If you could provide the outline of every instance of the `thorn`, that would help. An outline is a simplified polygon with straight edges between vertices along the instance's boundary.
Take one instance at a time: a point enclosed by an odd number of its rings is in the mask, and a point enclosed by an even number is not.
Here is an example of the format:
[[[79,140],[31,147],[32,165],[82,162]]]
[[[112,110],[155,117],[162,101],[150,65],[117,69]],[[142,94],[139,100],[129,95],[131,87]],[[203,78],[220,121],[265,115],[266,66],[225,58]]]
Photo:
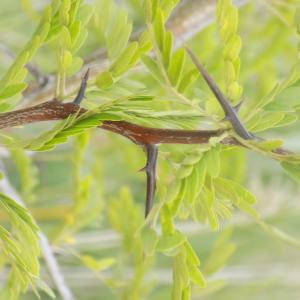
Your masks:
[[[79,106],[81,102],[85,97],[86,87],[87,87],[87,83],[89,76],[90,70],[89,67],[82,79],[81,85],[77,95],[73,102],[75,104]]]
[[[200,62],[197,57],[189,47],[185,47],[186,50],[191,59],[213,93],[221,106],[228,120],[231,124],[236,133],[241,137],[246,140],[253,139],[253,135],[247,130],[245,126],[240,119],[235,108],[231,104],[230,102],[222,92],[218,86]]]
[[[225,116],[224,118],[219,121],[221,122],[230,121],[230,117],[229,116]]]
[[[147,155],[147,161],[146,165],[142,170],[146,171],[147,179],[147,189],[146,196],[145,213],[145,217],[147,217],[152,208],[156,187],[156,169],[158,153],[158,146],[155,144],[146,144],[145,147]]]
[[[138,170],[138,172],[142,172],[146,171],[146,166],[144,166],[144,167]]]
[[[242,99],[235,107],[234,105],[234,110],[238,113],[241,107],[244,102],[244,99]]]

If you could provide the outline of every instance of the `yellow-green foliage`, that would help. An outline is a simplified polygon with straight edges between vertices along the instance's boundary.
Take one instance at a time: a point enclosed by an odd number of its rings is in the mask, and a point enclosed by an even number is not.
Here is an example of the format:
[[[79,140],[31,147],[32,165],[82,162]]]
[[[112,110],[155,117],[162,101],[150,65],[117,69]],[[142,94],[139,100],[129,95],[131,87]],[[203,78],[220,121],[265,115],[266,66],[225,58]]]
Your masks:
[[[22,0],[25,15],[37,23],[36,29],[24,46],[20,47],[15,59],[0,79],[0,112],[8,111],[17,105],[24,89],[31,84],[27,69],[28,63],[46,61],[52,56],[57,57],[52,67],[57,82],[55,95],[62,101],[66,98],[71,99],[75,94],[66,95],[64,84],[83,68],[85,58],[89,59],[90,52],[101,49],[101,68],[93,63],[86,100],[81,103],[88,112],[75,114],[52,125],[48,123],[42,129],[33,127],[18,136],[19,128],[0,135],[4,145],[10,152],[14,165],[7,163],[8,168],[17,169],[17,174],[13,174],[12,181],[19,183],[21,197],[38,218],[36,211],[46,211],[46,220],[41,225],[57,245],[94,273],[103,284],[113,290],[114,299],[141,300],[149,296],[154,284],[148,280],[148,274],[155,264],[155,259],[160,259],[172,266],[172,289],[168,290],[172,300],[190,300],[194,291],[211,285],[211,276],[227,263],[236,248],[230,241],[231,228],[220,234],[207,255],[202,255],[202,244],[194,245],[181,226],[189,221],[206,227],[211,236],[222,230],[224,222],[230,222],[235,209],[246,213],[267,232],[285,242],[299,247],[299,242],[264,222],[255,207],[256,197],[245,186],[247,160],[246,153],[251,150],[279,161],[286,172],[296,181],[300,181],[299,155],[274,153],[274,149],[283,146],[283,140],[277,138],[263,141],[240,139],[220,116],[220,109],[212,94],[207,94],[197,70],[187,54],[184,45],[178,46],[177,38],[166,25],[170,17],[177,12],[179,1],[161,0],[128,1],[96,0],[93,4],[83,0],[54,0],[40,10],[30,0]],[[282,21],[291,25],[291,16],[295,10],[295,4],[292,0],[278,16],[260,16],[262,22],[247,24],[247,14],[255,5],[250,3],[245,9],[245,19],[239,17],[239,10],[231,0],[218,0],[215,24],[194,38],[206,56],[207,69],[220,84],[233,106],[245,97],[241,112],[241,118],[251,132],[261,132],[292,124],[297,121],[299,114],[299,86],[300,74],[299,49],[289,29],[285,29],[280,37],[281,48],[260,33],[278,28]],[[18,300],[20,293],[43,288],[44,284],[39,279],[39,261],[38,228],[29,211],[1,192],[0,207],[5,213],[7,222],[0,226],[0,267],[8,266],[9,274],[0,295],[0,299]],[[105,121],[125,121],[144,126],[173,129],[227,129],[222,136],[210,139],[206,145],[160,145],[157,188],[155,205],[145,221],[141,209],[144,198],[144,175],[131,176],[144,158],[136,146],[110,135],[100,135],[98,130]],[[116,234],[116,247],[100,253],[93,249],[82,251],[76,248],[78,235],[91,231],[101,235],[99,228]],[[289,66],[281,70],[276,61],[279,50],[287,47],[286,61]],[[226,145],[220,141],[233,136],[245,149]],[[257,50],[258,45],[264,38],[273,43],[272,47]],[[293,23],[299,36],[300,26],[298,10]],[[54,184],[47,190],[50,172]],[[137,30],[137,24],[143,18],[142,30]],[[276,71],[266,78],[268,67]],[[251,38],[241,34],[244,27]],[[249,59],[247,51],[255,53]],[[32,151],[34,156],[28,156],[26,151]],[[55,193],[57,185],[63,190]],[[218,38],[211,37],[217,31]],[[119,189],[119,181],[125,185]]]

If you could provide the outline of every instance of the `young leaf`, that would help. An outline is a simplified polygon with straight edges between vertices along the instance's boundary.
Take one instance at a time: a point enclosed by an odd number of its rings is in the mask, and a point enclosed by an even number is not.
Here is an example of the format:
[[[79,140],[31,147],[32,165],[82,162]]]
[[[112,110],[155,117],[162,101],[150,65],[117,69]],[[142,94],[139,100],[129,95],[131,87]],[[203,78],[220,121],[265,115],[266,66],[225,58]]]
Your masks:
[[[300,183],[300,165],[293,164],[288,162],[282,162],[281,165],[288,175],[292,178],[297,182]]]
[[[181,48],[173,54],[168,71],[169,76],[171,81],[174,86],[177,86],[180,81],[181,81],[183,70],[185,65],[186,57],[185,49]]]
[[[143,245],[144,251],[147,257],[148,256],[153,256],[155,252],[157,244],[158,244],[159,240],[159,238],[155,230],[151,228],[147,227],[145,227],[140,234],[141,234],[141,238]]]
[[[104,270],[109,268],[116,263],[115,259],[113,258],[107,258],[99,260],[94,259],[93,257],[88,255],[85,255],[80,257],[82,262],[89,268],[94,271],[96,272],[100,272]]]
[[[9,85],[1,92],[0,96],[0,100],[5,99],[11,98],[11,97],[16,95],[17,94],[21,93],[27,86],[27,84],[25,83],[19,83],[15,84]]]
[[[190,277],[193,282],[200,287],[203,288],[206,286],[206,282],[202,274],[199,269],[195,266],[194,265],[190,265],[188,268],[189,274]]]
[[[168,235],[162,235],[159,239],[157,246],[157,250],[163,252],[168,252],[177,248],[183,244],[186,240],[186,236],[180,232],[178,231],[176,231],[172,234]]]

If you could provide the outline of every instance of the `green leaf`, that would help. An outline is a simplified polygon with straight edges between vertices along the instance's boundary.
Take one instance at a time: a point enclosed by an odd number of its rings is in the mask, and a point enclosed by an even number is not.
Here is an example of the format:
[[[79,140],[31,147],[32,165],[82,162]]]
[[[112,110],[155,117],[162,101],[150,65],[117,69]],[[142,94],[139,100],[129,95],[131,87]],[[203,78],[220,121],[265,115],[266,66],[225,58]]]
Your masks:
[[[107,71],[108,72],[104,72],[97,76],[96,81],[96,85],[101,89],[106,89],[112,86],[114,82],[113,77],[111,72]]]
[[[183,179],[180,184],[180,188],[179,192],[176,197],[176,199],[175,197],[171,203],[170,201],[170,210],[173,216],[176,216],[183,201],[186,194],[187,188],[187,179]]]
[[[171,59],[170,64],[168,71],[169,76],[171,81],[174,86],[177,86],[179,82],[180,83],[185,65],[186,57],[185,49],[181,48],[174,53]]]
[[[80,21],[82,25],[82,26],[86,26],[90,20],[94,13],[94,9],[95,10],[93,6],[85,4],[86,5],[82,5],[78,11],[78,13],[76,17],[76,19]]]
[[[80,70],[83,65],[84,62],[82,58],[78,57],[74,57],[73,55],[72,60],[72,62],[70,66],[67,68],[66,72],[67,76],[71,76],[75,74]]]
[[[37,138],[36,138],[31,141],[25,143],[24,148],[30,150],[36,150],[40,148],[53,139],[57,133],[64,129],[70,123],[72,119],[70,118],[60,122],[56,125],[51,130],[44,133]]]
[[[0,100],[7,99],[16,95],[17,94],[21,93],[27,86],[27,84],[25,83],[19,83],[15,84],[9,85],[1,92],[0,96]]]
[[[88,33],[89,32],[85,29],[82,29],[76,39],[72,44],[71,48],[70,48],[73,54],[76,54],[80,49],[84,43],[87,37]]]
[[[173,234],[169,234],[167,235],[163,234],[159,239],[157,246],[157,250],[163,252],[168,252],[172,250],[176,249],[183,244],[186,240],[186,236],[180,232],[179,231],[175,231]]]
[[[191,298],[191,289],[190,287],[186,287],[182,292],[182,300],[190,300]]]
[[[114,76],[119,76],[125,72],[134,64],[135,64],[139,56],[136,58],[137,53],[138,55],[138,46],[139,46],[138,42],[132,42],[118,58],[112,66],[111,69]]]
[[[64,49],[68,49],[71,48],[72,44],[72,41],[71,36],[69,30],[66,26],[62,26],[58,39],[60,47],[60,48]]]
[[[173,267],[173,282],[171,299],[174,300],[182,300],[182,292],[184,287],[184,283],[189,280],[189,275],[187,271],[186,265],[182,260],[182,254],[181,256],[180,254],[175,257]]]
[[[206,286],[206,282],[203,275],[199,269],[195,266],[193,265],[189,265],[188,269],[191,280],[197,285],[202,288],[204,288]]]
[[[183,245],[185,246],[187,262],[191,265],[198,266],[200,266],[200,261],[196,253],[191,245],[187,240],[186,243]]]
[[[159,82],[163,82],[164,80],[163,76],[162,75],[159,67],[158,66],[156,61],[152,58],[148,56],[144,55],[143,57],[142,55],[142,61],[143,63],[147,68],[150,72],[153,77]]]
[[[273,140],[266,140],[259,143],[258,146],[262,149],[267,151],[271,151],[282,146],[284,142],[284,141],[279,139],[275,139]]]
[[[152,46],[149,33],[148,31],[144,31],[141,35],[139,39],[139,49],[141,53],[146,53],[151,50]]]
[[[205,153],[205,157],[202,159],[205,159],[207,170],[208,174],[212,177],[214,178],[218,177],[218,176],[220,172],[220,152],[219,147],[215,146],[217,147],[212,147],[210,150]]]
[[[236,248],[236,246],[232,243],[230,243],[230,239],[232,235],[232,231],[231,228],[228,228],[223,231],[218,237],[214,244],[213,248],[208,258],[206,259],[205,264],[203,271],[206,274],[210,275],[215,273],[220,269],[225,266],[228,261],[234,252]]]
[[[72,53],[70,51],[66,50],[65,52],[64,50],[63,60],[63,64],[62,64],[64,69],[65,69],[69,68],[72,64],[73,56],[72,58]]]
[[[107,1],[103,0],[99,2],[100,8],[98,13],[99,23],[99,30],[105,40],[108,49],[109,58],[113,60],[121,54],[127,46],[130,35],[132,31],[132,22],[128,19],[128,15],[126,11],[118,8],[113,1]]]
[[[300,79],[300,63],[298,62],[293,67],[289,75],[282,82],[278,84],[273,88],[271,92],[261,99],[257,104],[254,111],[256,112],[256,111],[260,110],[275,100],[275,97],[294,84]]]
[[[39,258],[40,252],[38,231],[39,230],[33,219],[27,210],[16,202],[2,193],[0,193],[0,208],[6,212],[9,217],[13,234],[7,231],[4,227],[0,226],[0,235],[2,254],[11,268],[10,272],[7,278],[6,286],[1,288],[1,298],[4,291],[9,287],[8,291],[13,291],[15,297],[18,297],[19,293],[26,290],[31,286],[35,289],[36,279],[39,275]]]
[[[164,14],[162,10],[157,8],[156,17],[153,24],[155,39],[159,49],[162,51],[163,51],[164,47],[166,34],[164,24],[165,20],[164,19]],[[170,42],[169,40],[168,42]]]
[[[262,117],[260,121],[252,128],[247,127],[251,130],[251,131],[256,132],[264,131],[265,130],[273,127],[281,121],[282,121],[285,115],[284,113],[280,112],[275,112],[273,113],[265,113]]]
[[[19,174],[21,186],[20,186],[22,198],[26,203],[32,203],[36,198],[34,193],[34,189],[35,189],[39,181],[38,176],[38,170],[33,163],[32,159],[24,150],[20,148],[10,150],[11,157],[16,167]]]
[[[186,254],[184,250],[185,249],[181,247],[180,250],[174,259],[174,272],[176,272],[178,274],[182,288],[184,288],[188,287],[190,283],[190,279],[188,266],[186,262]]]
[[[206,176],[206,165],[205,160],[201,159],[198,163],[194,165],[193,170],[193,171],[190,175],[187,180],[187,191],[185,195],[185,198],[188,203],[193,203],[201,191],[203,187]]]
[[[114,258],[107,258],[98,260],[89,255],[85,255],[80,257],[82,262],[89,268],[94,271],[96,272],[100,272],[104,270],[109,268],[116,263],[116,262]]]
[[[225,59],[231,61],[235,61],[239,56],[242,44],[241,38],[237,35],[235,34],[228,40],[226,45],[224,49],[224,55]]]
[[[54,293],[48,285],[43,281],[38,279],[37,282],[37,287],[45,293],[46,293],[46,295],[53,299],[57,298],[56,297]]]
[[[76,20],[70,27],[70,32],[72,43],[72,47],[77,40],[79,35],[82,28],[82,23],[80,21]]]
[[[202,201],[206,210],[207,217],[210,225],[212,229],[216,231],[219,230],[219,221],[216,214],[213,206],[215,201],[215,196],[212,190],[206,188],[204,192],[202,192],[202,197],[200,197],[200,201]]]
[[[228,179],[222,178],[215,178],[214,181],[215,186],[218,192],[228,200],[231,200],[235,202],[240,202],[240,200],[245,201],[251,205],[255,203],[256,199],[254,195],[248,191],[248,190],[238,183],[234,181]]]
[[[162,231],[163,235],[173,235],[174,231],[175,231],[173,223],[173,217],[169,208],[168,205],[164,205],[162,208],[160,215]]]
[[[267,223],[260,220],[258,220],[259,225],[269,234],[277,239],[278,239],[286,244],[299,248],[300,248],[300,241],[291,236],[279,229]]]
[[[298,115],[295,113],[288,113],[290,114],[285,114],[284,118],[279,122],[274,126],[276,127],[282,127],[295,123],[298,119]]]
[[[181,167],[177,173],[177,178],[180,179],[186,178],[190,176],[193,171],[193,165],[185,165]]]
[[[13,64],[6,73],[3,77],[0,82],[0,93],[2,93],[2,92],[7,85],[14,79],[26,64],[28,60],[29,56],[29,52],[27,51],[23,52],[15,59],[15,60]]]
[[[166,32],[164,45],[163,54],[163,59],[165,67],[168,68],[172,53],[173,45],[174,41],[173,40],[173,34],[170,32]]]
[[[149,227],[145,227],[140,234],[141,234],[141,238],[143,245],[144,251],[147,257],[148,256],[153,256],[155,252],[157,244],[158,244],[159,238],[155,230]]]
[[[187,72],[183,75],[181,80],[178,86],[178,91],[182,93],[199,77],[199,73],[198,70],[197,70],[193,68],[193,69]]]
[[[281,165],[288,175],[292,178],[297,182],[300,183],[300,165],[293,164],[288,162],[282,162]]]

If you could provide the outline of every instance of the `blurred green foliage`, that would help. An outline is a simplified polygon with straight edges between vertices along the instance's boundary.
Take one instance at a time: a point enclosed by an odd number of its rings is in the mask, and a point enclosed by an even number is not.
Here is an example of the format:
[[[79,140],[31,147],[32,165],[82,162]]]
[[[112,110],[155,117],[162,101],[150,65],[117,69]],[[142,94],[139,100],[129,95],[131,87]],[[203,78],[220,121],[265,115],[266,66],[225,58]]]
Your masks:
[[[177,1],[96,0],[92,3],[83,0],[23,1],[2,0],[0,4],[0,42],[17,56],[9,62],[7,50],[0,52],[0,112],[10,111],[22,102],[22,93],[34,80],[27,67],[29,62],[39,67],[43,74],[55,74],[57,98],[70,100],[75,95],[66,93],[66,80],[80,70],[87,58],[101,47],[107,54],[106,67],[91,80],[83,105],[90,111],[82,116],[73,116],[61,122],[32,125],[7,131],[6,135],[13,140],[9,155],[3,159],[8,172],[8,177],[29,209],[22,208],[3,193],[0,203],[4,213],[0,215],[1,224],[0,265],[3,270],[1,281],[3,299],[33,299],[32,288],[37,289],[43,299],[48,299],[44,282],[59,296],[42,263],[41,280],[37,279],[39,273],[37,224],[51,241],[68,284],[78,299],[173,299],[283,299],[296,300],[299,294],[299,242],[286,234],[300,238],[297,228],[299,224],[299,204],[295,200],[299,195],[299,156],[292,156],[287,159],[272,154],[271,150],[285,142],[290,149],[300,152],[297,129],[300,104],[298,97],[300,73],[299,62],[299,0],[251,1],[239,9],[229,0],[219,0],[216,10],[216,20],[187,42],[234,104],[245,98],[240,114],[248,129],[272,140],[259,144],[247,144],[250,148],[281,161],[285,170],[295,179],[294,183],[284,174],[278,163],[236,147],[225,147],[217,137],[205,145],[160,145],[156,203],[147,220],[143,219],[145,191],[145,175],[137,172],[146,163],[143,150],[122,138],[96,129],[100,122],[107,120],[124,120],[148,126],[166,128],[224,128],[223,112],[188,57],[184,48],[174,49],[176,37],[164,26],[170,15],[181,13],[176,9]],[[252,218],[247,219],[238,210],[245,212]],[[140,38],[130,39],[138,31]]]

